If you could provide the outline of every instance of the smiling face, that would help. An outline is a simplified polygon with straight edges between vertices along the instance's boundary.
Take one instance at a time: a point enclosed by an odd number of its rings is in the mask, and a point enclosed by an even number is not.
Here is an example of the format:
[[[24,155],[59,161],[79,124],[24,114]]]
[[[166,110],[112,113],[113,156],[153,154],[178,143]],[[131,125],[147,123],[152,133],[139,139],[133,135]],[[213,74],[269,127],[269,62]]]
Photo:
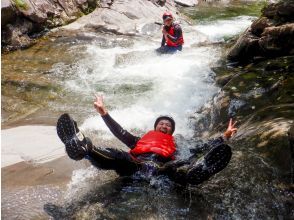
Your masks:
[[[173,19],[172,18],[168,18],[164,20],[164,25],[169,27],[170,26],[172,25]]]
[[[165,134],[170,134],[171,136],[172,132],[172,124],[169,120],[163,119],[159,121],[155,128],[155,131],[157,131],[161,132]]]

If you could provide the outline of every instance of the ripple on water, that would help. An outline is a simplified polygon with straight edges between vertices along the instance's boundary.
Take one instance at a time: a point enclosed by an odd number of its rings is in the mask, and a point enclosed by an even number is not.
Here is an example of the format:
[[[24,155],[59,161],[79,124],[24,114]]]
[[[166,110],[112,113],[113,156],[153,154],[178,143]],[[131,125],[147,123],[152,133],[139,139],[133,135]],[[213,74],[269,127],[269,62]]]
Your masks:
[[[43,211],[43,207],[45,203],[50,202],[48,201],[55,203],[62,200],[63,189],[58,187],[48,186],[34,186],[18,189],[2,189],[1,198],[1,214],[3,219],[41,219],[48,218],[48,215]]]

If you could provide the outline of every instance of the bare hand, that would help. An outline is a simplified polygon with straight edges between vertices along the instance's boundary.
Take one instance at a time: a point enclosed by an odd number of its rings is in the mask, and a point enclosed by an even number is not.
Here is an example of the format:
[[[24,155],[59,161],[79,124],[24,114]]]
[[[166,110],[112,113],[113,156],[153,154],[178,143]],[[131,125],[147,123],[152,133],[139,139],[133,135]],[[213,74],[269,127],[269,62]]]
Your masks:
[[[230,139],[234,133],[235,134],[237,131],[237,127],[236,129],[235,124],[238,122],[235,122],[233,123],[232,119],[230,119],[228,127],[224,134],[224,137],[228,139]]]
[[[97,112],[102,116],[107,114],[107,111],[104,104],[103,96],[101,95],[95,95],[94,106]]]
[[[166,32],[165,28],[162,29],[162,34],[165,35],[167,34],[167,30]]]

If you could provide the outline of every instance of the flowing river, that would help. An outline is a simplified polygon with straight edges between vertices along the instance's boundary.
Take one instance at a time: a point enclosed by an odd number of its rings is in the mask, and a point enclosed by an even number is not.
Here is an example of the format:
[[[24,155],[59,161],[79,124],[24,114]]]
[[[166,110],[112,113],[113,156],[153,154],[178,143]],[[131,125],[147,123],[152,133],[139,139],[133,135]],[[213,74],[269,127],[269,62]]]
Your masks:
[[[184,12],[197,20],[193,25],[183,25],[185,44],[183,51],[174,55],[158,55],[153,51],[161,44],[160,26],[156,37],[133,37],[88,33],[82,38],[68,37],[64,38],[60,37],[44,40],[28,50],[14,52],[2,56],[2,93],[5,99],[12,97],[22,97],[18,107],[25,110],[15,113],[8,106],[2,119],[4,125],[13,117],[20,118],[19,124],[42,123],[53,124],[60,113],[68,112],[78,121],[84,132],[92,138],[95,144],[106,144],[128,150],[113,138],[100,117],[94,110],[93,103],[94,94],[99,93],[104,95],[106,104],[111,115],[126,129],[137,135],[142,135],[144,131],[152,129],[155,118],[159,115],[168,114],[176,120],[176,133],[182,157],[189,156],[188,149],[196,144],[192,141],[194,128],[193,118],[197,116],[196,111],[210,100],[219,90],[214,83],[213,67],[218,65],[222,56],[225,42],[243,31],[249,26],[257,14],[247,10],[233,14],[230,7],[224,7],[221,14],[226,16],[212,16],[212,9],[205,8],[207,14],[203,15],[195,9],[188,9]],[[286,196],[278,193],[276,188],[270,186],[266,180],[273,178],[270,172],[272,168],[260,163],[260,159],[252,152],[248,151],[246,155],[239,149],[235,149],[233,158],[228,168],[201,186],[184,189],[178,187],[164,178],[135,176],[131,178],[117,178],[112,171],[101,171],[91,167],[74,171],[72,179],[66,188],[41,186],[6,192],[2,193],[2,217],[8,219],[42,219],[46,218],[63,219],[261,219],[265,218],[274,219],[281,217],[287,208],[279,204]],[[246,163],[238,164],[239,158],[248,158]],[[260,170],[260,174],[253,174],[256,170]],[[19,85],[12,79],[18,79]],[[27,112],[33,113],[26,117]],[[246,7],[238,5],[241,9]]]

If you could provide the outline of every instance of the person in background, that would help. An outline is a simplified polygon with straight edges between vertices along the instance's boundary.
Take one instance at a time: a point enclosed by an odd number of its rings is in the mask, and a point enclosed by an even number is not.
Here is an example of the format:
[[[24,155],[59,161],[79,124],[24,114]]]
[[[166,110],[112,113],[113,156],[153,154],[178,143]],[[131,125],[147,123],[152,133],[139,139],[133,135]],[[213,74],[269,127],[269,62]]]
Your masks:
[[[161,47],[156,50],[158,53],[169,54],[177,52],[182,50],[182,45],[184,44],[184,40],[181,26],[178,24],[174,22],[174,20],[173,15],[169,12],[165,12],[162,17],[164,25],[162,31],[163,36],[162,38]]]

